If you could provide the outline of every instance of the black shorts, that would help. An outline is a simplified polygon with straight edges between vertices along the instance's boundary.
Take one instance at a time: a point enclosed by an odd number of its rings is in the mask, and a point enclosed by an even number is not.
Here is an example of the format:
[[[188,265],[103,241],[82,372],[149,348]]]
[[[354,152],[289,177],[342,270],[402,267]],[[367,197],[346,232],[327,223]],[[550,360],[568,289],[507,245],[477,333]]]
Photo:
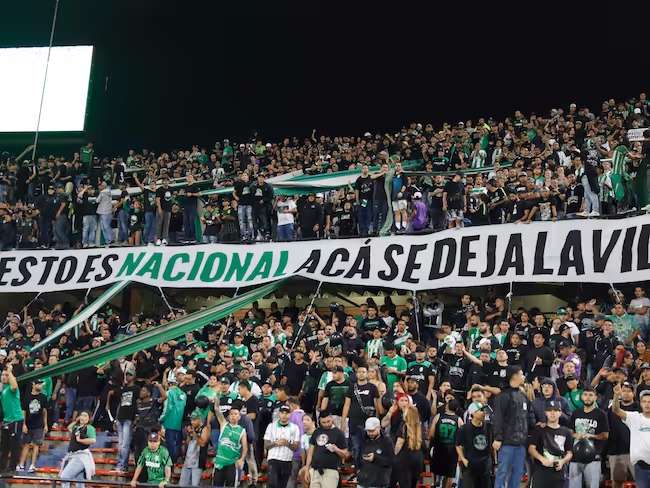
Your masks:
[[[234,487],[237,475],[237,470],[235,464],[226,466],[220,469],[214,469],[212,486],[223,487]]]
[[[23,444],[33,444],[40,447],[43,443],[44,437],[44,428],[38,429],[29,429],[27,433],[23,433],[22,440]]]

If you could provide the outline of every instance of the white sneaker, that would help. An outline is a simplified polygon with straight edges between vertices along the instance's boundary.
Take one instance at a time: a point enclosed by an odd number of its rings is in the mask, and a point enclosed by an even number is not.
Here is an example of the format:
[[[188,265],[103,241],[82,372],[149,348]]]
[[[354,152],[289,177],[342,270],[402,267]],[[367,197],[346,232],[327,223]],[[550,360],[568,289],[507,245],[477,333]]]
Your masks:
[[[166,246],[168,243],[166,239],[162,239],[162,246]]]
[[[156,246],[160,246],[162,242],[161,239],[157,239],[155,244]]]
[[[19,471],[24,471],[25,469],[23,465],[18,464],[16,467],[16,470]]]
[[[27,471],[31,473],[32,473],[36,472],[36,468],[34,464],[31,464]]]
[[[149,242],[148,244],[147,242],[147,247],[153,247],[154,245],[154,243],[153,242]]]
[[[597,211],[595,210],[589,213],[590,218],[591,217],[595,217],[600,216],[600,213]]]

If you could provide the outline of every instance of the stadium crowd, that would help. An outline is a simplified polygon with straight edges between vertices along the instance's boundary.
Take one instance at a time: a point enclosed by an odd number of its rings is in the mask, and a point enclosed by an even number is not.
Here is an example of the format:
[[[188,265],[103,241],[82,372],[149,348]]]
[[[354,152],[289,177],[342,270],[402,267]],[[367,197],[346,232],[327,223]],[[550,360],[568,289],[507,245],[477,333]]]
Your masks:
[[[198,146],[157,154],[148,150],[130,150],[126,157],[106,157],[97,155],[91,142],[71,157],[51,156],[16,163],[5,152],[0,168],[0,249],[93,247],[100,245],[159,245],[194,242],[251,242],[257,240],[287,240],[376,235],[390,221],[384,233],[420,232],[460,226],[622,214],[648,206],[646,148],[640,140],[628,140],[627,130],[649,127],[650,105],[645,93],[624,101],[607,100],[595,111],[574,104],[542,114],[515,112],[513,116],[499,121],[489,118],[443,125],[437,130],[430,124],[413,123],[394,134],[366,133],[361,137],[333,137],[315,134],[303,140],[295,137],[272,143],[257,137],[239,144],[226,139],[210,149]],[[356,180],[338,189],[290,196],[276,192],[267,179],[299,170],[306,174],[333,174],[355,169],[362,171]],[[201,192],[205,189],[224,190],[217,195]],[[140,187],[138,196],[126,190]],[[181,185],[175,185],[178,178],[186,178]]]
[[[47,346],[30,354],[30,349],[73,315],[69,305],[32,305],[20,313],[10,313],[0,339],[2,428],[0,436],[0,472],[35,472],[42,440],[48,431],[70,429],[71,438],[61,477],[89,479],[94,471],[92,448],[100,428],[118,433],[118,475],[162,485],[171,482],[173,465],[182,465],[179,484],[198,486],[204,473],[211,473],[211,486],[236,486],[244,479],[251,487],[260,482],[265,468],[269,488],[304,486],[337,488],[343,468],[352,466],[357,486],[416,488],[427,459],[440,487],[449,488],[458,478],[464,487],[515,487],[525,477],[535,485],[597,488],[604,479],[612,479],[616,488],[634,477],[638,488],[650,487],[650,353],[646,347],[650,332],[650,302],[642,285],[602,294],[588,295],[550,313],[533,306],[511,310],[507,297],[490,288],[483,296],[460,295],[458,303],[416,303],[411,297],[398,307],[386,296],[382,304],[369,299],[352,309],[333,302],[328,309],[298,308],[292,299],[282,311],[275,303],[262,310],[257,303],[233,317],[131,355],[59,376],[17,384],[17,377],[177,318],[184,313],[126,317],[113,307],[104,308],[95,320],[85,322],[77,334],[69,332]]]

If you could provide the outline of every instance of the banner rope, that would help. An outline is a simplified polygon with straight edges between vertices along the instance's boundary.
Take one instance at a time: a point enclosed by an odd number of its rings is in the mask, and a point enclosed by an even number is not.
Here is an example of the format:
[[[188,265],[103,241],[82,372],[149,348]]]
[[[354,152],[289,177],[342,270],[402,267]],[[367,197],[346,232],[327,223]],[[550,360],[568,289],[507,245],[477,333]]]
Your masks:
[[[323,281],[319,281],[318,286],[310,302],[304,317],[302,321],[299,325],[299,328],[294,340],[291,348],[287,352],[290,354],[295,348],[298,342],[306,321],[313,308],[313,306],[315,299],[319,294]]]
[[[162,291],[162,287],[158,286],[161,296],[165,304],[175,319],[176,315],[173,309],[169,303],[163,290]]]

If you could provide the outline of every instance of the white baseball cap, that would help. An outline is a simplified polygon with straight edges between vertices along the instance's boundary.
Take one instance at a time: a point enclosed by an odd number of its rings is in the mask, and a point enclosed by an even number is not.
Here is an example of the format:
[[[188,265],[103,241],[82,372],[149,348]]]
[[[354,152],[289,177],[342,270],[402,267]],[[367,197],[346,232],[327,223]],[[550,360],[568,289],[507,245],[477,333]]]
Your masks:
[[[369,417],[365,422],[365,431],[374,430],[378,428],[379,428],[381,424],[380,420],[376,417]]]

